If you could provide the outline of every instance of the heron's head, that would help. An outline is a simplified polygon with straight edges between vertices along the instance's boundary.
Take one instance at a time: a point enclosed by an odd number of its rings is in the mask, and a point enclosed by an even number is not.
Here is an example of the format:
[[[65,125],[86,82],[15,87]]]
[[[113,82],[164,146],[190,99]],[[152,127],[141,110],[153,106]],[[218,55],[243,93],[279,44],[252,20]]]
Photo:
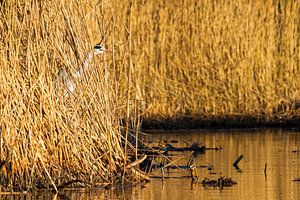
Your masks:
[[[106,52],[111,52],[111,50],[105,48],[103,45],[97,44],[96,46],[95,44],[93,51],[94,49],[94,54],[97,55],[102,54]]]

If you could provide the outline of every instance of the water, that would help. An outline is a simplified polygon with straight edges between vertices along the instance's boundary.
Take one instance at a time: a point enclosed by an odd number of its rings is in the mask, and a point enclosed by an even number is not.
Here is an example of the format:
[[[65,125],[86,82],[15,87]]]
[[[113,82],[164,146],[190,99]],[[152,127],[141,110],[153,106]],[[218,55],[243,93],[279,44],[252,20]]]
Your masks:
[[[114,190],[104,190],[100,189],[94,190],[89,189],[73,191],[63,191],[56,199],[86,199],[90,200],[99,199],[163,199],[204,199],[208,200],[213,199],[247,200],[256,199],[268,200],[279,199],[300,199],[300,182],[291,181],[295,178],[300,178],[300,152],[292,153],[300,149],[300,132],[291,131],[273,130],[257,130],[255,131],[204,131],[182,132],[154,133],[144,138],[152,145],[170,143],[176,147],[182,147],[196,142],[207,147],[223,146],[221,151],[208,151],[204,154],[198,156],[195,162],[198,165],[214,165],[213,175],[206,169],[196,169],[200,180],[204,178],[218,178],[220,175],[230,177],[238,183],[235,186],[221,189],[205,188],[200,184],[192,184],[191,178],[172,178],[163,180],[156,178],[151,179],[151,182],[142,187],[129,188]],[[48,193],[39,193],[41,194],[0,196],[1,199],[52,199],[54,196]],[[190,154],[189,152],[170,159],[174,162],[174,164],[181,165],[186,164]],[[178,170],[170,170],[170,174],[166,174],[166,176],[176,176],[189,175],[189,171],[180,169]],[[241,171],[239,171],[232,166],[233,163],[240,154],[244,156],[238,165]],[[267,163],[267,168],[266,175],[264,174],[265,163]]]
[[[167,192],[161,194],[161,197],[167,198],[167,194],[173,191],[181,191],[177,193],[172,192],[174,198],[179,199],[248,199],[300,199],[300,183],[291,181],[295,178],[300,177],[300,153],[292,153],[292,151],[300,149],[300,134],[296,132],[280,131],[259,131],[251,132],[229,131],[222,131],[212,132],[177,133],[157,134],[150,136],[155,140],[167,140],[177,138],[179,142],[176,146],[183,146],[188,143],[198,142],[208,147],[213,147],[221,145],[224,148],[220,151],[209,151],[202,155],[197,159],[197,164],[204,164],[208,163],[214,166],[214,172],[233,178],[238,184],[232,187],[222,190],[210,189],[206,189],[199,185],[192,188],[189,180],[167,180],[169,183],[163,186],[155,185],[153,190],[159,191],[163,189]],[[242,172],[238,172],[232,165],[237,158],[241,153],[245,157],[240,161],[239,166]],[[200,170],[199,176],[202,178],[208,177],[212,177],[207,170]],[[264,172],[265,163],[267,163],[266,177]]]

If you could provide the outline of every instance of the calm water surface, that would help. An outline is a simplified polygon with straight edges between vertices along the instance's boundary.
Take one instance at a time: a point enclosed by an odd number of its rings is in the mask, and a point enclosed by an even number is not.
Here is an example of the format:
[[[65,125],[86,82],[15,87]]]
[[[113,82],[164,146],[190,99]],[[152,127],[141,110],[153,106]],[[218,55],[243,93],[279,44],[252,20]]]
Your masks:
[[[205,154],[199,155],[195,161],[197,165],[205,165],[209,164],[214,166],[213,175],[206,169],[199,169],[197,170],[200,181],[204,178],[218,178],[220,175],[230,177],[238,183],[232,187],[221,189],[205,188],[200,184],[192,184],[189,178],[182,179],[175,178],[162,180],[154,178],[144,187],[139,187],[116,190],[89,190],[65,191],[55,198],[60,199],[86,199],[90,200],[99,199],[143,199],[147,200],[166,199],[170,200],[179,199],[203,199],[207,200],[214,199],[246,200],[257,199],[267,200],[280,199],[300,199],[300,182],[293,182],[292,179],[300,177],[300,153],[292,153],[300,149],[300,132],[292,131],[257,130],[244,132],[238,131],[200,131],[157,133],[151,134],[145,137],[145,141],[153,145],[169,143],[176,147],[182,147],[196,142],[207,147],[223,146],[221,151],[207,151]],[[0,196],[1,199],[53,199],[53,194],[42,193],[23,196]],[[175,165],[183,165],[187,163],[190,153],[187,153],[171,158]],[[189,175],[188,170],[171,170],[169,176]],[[239,164],[241,171],[237,171],[232,165],[236,159],[241,153],[244,157]],[[264,172],[265,163],[267,163],[267,177]]]

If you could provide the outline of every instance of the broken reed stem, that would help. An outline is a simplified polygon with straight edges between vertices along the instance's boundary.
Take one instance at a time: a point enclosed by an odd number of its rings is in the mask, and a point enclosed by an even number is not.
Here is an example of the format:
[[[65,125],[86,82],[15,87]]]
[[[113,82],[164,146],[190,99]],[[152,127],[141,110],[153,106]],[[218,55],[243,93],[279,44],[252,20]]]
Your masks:
[[[50,174],[45,166],[45,165],[42,158],[41,158],[39,153],[37,153],[36,157],[37,155],[37,157],[40,161],[44,170],[46,173],[49,179],[50,180],[52,185],[56,192],[57,194],[58,192],[58,190],[53,180],[54,179],[52,179]]]
[[[238,163],[242,160],[243,156],[244,155],[240,155],[235,161],[233,164],[234,167],[238,168]]]
[[[150,181],[150,179],[144,172],[137,170],[139,169],[130,168],[130,170],[142,180]]]
[[[132,2],[133,1],[129,0],[129,4],[127,8],[126,17],[126,30],[125,32],[126,36],[126,40],[128,44],[128,57],[127,62],[128,60],[127,67],[127,72],[126,77],[127,75],[127,80],[126,105],[126,116],[125,121],[126,125],[125,148],[125,153],[127,150],[129,129],[130,121],[130,109],[131,111],[130,104],[131,98],[130,98],[131,78],[131,69],[132,65],[131,56],[131,10]],[[126,167],[124,167],[124,169],[123,173],[125,174],[125,171]],[[123,183],[124,183],[125,179],[123,177],[122,182]],[[124,166],[126,166],[126,158],[124,164]]]
[[[147,155],[144,155],[142,158],[135,161],[125,166],[127,167],[124,168],[129,169],[138,165],[144,161],[147,157]]]
[[[190,170],[192,181],[196,181],[198,179],[198,175],[196,169],[197,167],[194,165],[190,165]]]

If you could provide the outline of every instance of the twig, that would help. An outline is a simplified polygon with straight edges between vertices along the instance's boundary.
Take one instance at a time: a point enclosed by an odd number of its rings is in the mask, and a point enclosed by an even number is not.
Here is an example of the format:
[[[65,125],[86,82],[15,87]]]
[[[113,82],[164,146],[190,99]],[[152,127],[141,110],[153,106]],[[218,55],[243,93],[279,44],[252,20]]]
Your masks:
[[[145,180],[150,181],[150,178],[146,175],[139,171],[134,169],[135,168],[131,168],[131,171],[138,176]]]
[[[234,167],[238,169],[239,169],[238,164],[242,159],[243,157],[243,155],[240,155],[233,164]]]
[[[41,160],[40,155],[41,154],[37,153],[37,156],[41,162],[42,165],[46,173],[50,180],[50,181],[54,188],[56,192],[57,194],[58,192],[58,190],[55,184],[50,175],[50,174],[46,168],[42,159]]]
[[[140,159],[139,159],[132,163],[129,164],[124,168],[129,169],[143,162],[147,157],[147,155],[145,155],[145,156]]]

